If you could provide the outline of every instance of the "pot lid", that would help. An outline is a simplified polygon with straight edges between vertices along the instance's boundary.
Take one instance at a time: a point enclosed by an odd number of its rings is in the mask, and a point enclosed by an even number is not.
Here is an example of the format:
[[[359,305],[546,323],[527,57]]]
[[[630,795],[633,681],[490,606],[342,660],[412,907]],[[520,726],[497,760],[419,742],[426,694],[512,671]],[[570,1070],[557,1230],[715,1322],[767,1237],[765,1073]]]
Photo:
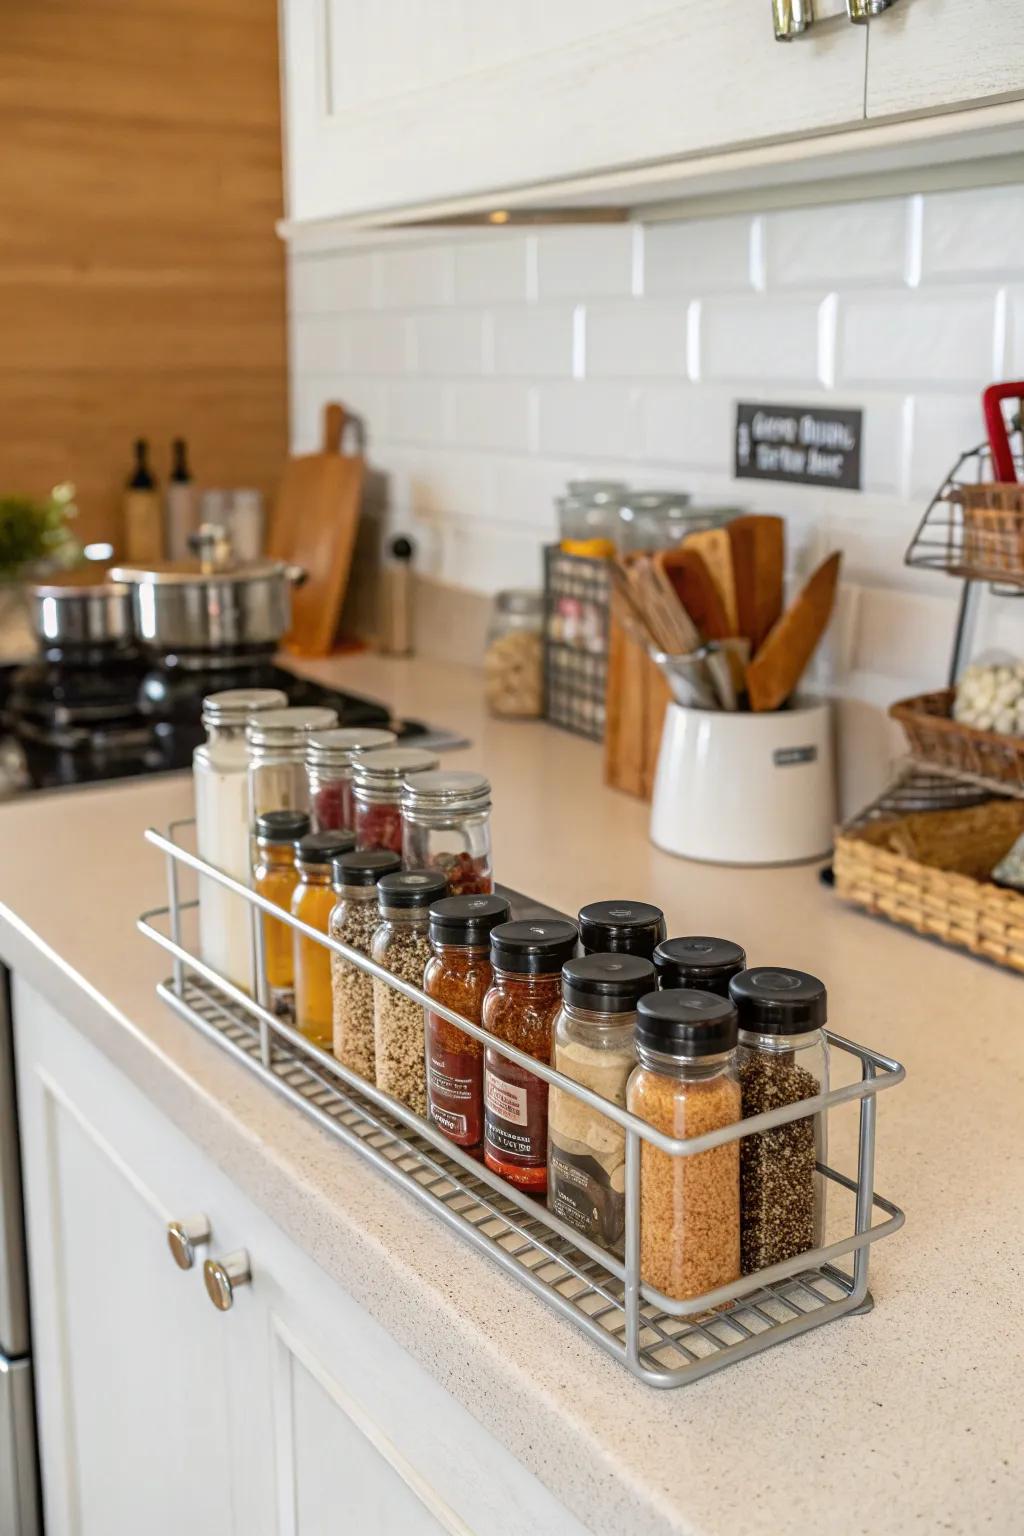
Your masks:
[[[87,569],[56,574],[47,582],[32,584],[29,589],[33,597],[60,600],[87,599],[91,597],[118,597],[127,595],[127,587],[118,580],[111,579],[111,574]]]
[[[154,561],[143,567],[126,565],[113,568],[109,574],[114,581],[127,584],[188,585],[199,583],[243,583],[263,578],[288,575],[288,567],[282,562],[269,560],[233,563],[213,569],[198,559],[190,559],[178,561]]]

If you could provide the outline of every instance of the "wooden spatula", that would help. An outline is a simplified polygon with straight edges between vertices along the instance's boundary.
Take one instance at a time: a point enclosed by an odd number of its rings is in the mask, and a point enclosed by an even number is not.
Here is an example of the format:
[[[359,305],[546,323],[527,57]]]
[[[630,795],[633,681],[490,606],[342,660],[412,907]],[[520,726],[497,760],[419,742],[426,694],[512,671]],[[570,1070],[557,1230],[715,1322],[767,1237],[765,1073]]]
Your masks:
[[[269,527],[268,555],[304,569],[305,583],[293,593],[292,627],[283,644],[296,655],[323,656],[331,651],[346,588],[359,516],[364,473],[362,456],[341,454],[346,414],[341,404],[330,403],[324,409],[324,445],[320,452],[290,459],[285,468]]]
[[[736,635],[738,627],[737,598],[729,536],[726,527],[698,531],[688,535],[684,541],[684,547],[700,555],[719,594],[729,627],[729,635]]]
[[[736,596],[738,633],[746,637],[756,653],[781,614],[783,599],[784,543],[784,523],[781,517],[754,514],[734,518],[726,526],[732,554],[732,565]]]
[[[746,670],[746,682],[751,709],[757,711],[778,709],[795,690],[806,667],[829,622],[833,608],[842,555],[835,552],[814,573],[798,596],[777,622]]]
[[[731,626],[718,588],[700,554],[687,543],[677,549],[657,552],[653,557],[654,562],[675,591],[679,601],[704,640],[717,640],[727,638],[736,632]]]

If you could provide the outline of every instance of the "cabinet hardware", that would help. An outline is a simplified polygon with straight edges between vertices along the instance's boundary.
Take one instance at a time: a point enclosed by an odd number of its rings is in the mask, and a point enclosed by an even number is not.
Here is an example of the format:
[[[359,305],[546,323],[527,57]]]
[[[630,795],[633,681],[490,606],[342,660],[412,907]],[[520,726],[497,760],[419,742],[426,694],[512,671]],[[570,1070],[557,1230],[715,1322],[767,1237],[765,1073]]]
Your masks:
[[[194,1214],[182,1220],[172,1220],[167,1225],[167,1238],[168,1246],[176,1264],[183,1270],[190,1270],[194,1265],[197,1257],[196,1250],[210,1242],[211,1230],[209,1219],[203,1214]]]
[[[244,1250],[238,1250],[220,1259],[207,1259],[204,1263],[204,1282],[211,1301],[221,1311],[228,1311],[233,1303],[234,1289],[251,1283],[252,1275],[248,1253]]]
[[[813,0],[772,0],[775,38],[780,41],[789,41],[808,30],[814,22],[814,13]],[[854,0],[847,0],[851,5]]]
[[[851,23],[858,24],[865,24],[874,17],[878,16],[891,7],[895,0],[846,0],[848,17]]]

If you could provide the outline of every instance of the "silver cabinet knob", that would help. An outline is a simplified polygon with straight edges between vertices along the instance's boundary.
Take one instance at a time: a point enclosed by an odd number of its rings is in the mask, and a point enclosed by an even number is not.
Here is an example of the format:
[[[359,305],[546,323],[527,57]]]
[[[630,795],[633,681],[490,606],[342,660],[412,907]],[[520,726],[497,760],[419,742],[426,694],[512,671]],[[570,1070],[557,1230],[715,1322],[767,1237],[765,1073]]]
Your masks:
[[[175,1263],[183,1270],[192,1269],[196,1260],[196,1249],[202,1247],[210,1241],[211,1231],[209,1220],[204,1214],[194,1214],[182,1220],[171,1220],[167,1226],[167,1242]]]
[[[863,24],[875,17],[880,15],[893,4],[895,0],[846,0],[848,17],[851,22],[857,24]]]
[[[774,30],[776,40],[788,41],[808,30],[814,22],[813,0],[772,0]]]
[[[204,1282],[211,1301],[221,1311],[228,1311],[233,1303],[234,1289],[251,1283],[252,1275],[248,1253],[244,1250],[239,1250],[219,1259],[207,1259],[204,1263]]]

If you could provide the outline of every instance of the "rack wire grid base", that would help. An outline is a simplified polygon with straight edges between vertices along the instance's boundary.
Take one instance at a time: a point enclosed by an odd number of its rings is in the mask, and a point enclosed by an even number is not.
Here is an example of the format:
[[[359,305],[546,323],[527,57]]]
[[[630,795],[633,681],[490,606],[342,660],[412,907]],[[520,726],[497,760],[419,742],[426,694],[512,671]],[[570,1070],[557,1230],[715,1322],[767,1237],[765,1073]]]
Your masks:
[[[868,1311],[873,1304],[867,1285],[869,1244],[903,1225],[903,1212],[872,1190],[876,1092],[903,1079],[902,1066],[830,1033],[831,1044],[860,1058],[863,1079],[822,1097],[829,1102],[860,1101],[857,1178],[818,1164],[824,1178],[854,1195],[856,1230],[848,1237],[686,1302],[674,1301],[641,1284],[639,1272],[639,1142],[659,1134],[602,1100],[626,1125],[627,1227],[625,1261],[620,1261],[566,1226],[540,1203],[505,1182],[453,1144],[433,1125],[356,1075],[186,949],[181,940],[181,915],[196,903],[180,901],[177,872],[180,862],[217,881],[273,915],[284,916],[250,890],[203,863],[176,842],[177,822],[168,838],[150,830],[146,838],[168,856],[170,904],[141,915],[139,928],[174,958],[174,974],[156,990],[168,1006],[338,1140],[346,1144],[651,1386],[678,1387],[844,1315]],[[382,969],[339,943],[316,934],[323,943],[371,971]],[[579,1095],[579,1086],[533,1061],[539,1074]],[[390,983],[438,1011],[438,1003],[394,977]],[[791,1108],[757,1118],[757,1124],[795,1118]],[[468,1020],[460,1021],[467,1032],[492,1040]],[[718,1141],[737,1138],[733,1129],[709,1134]],[[854,1258],[850,1273],[835,1261],[848,1253]],[[885,1219],[871,1226],[873,1208]],[[284,915],[300,931],[306,926]]]

